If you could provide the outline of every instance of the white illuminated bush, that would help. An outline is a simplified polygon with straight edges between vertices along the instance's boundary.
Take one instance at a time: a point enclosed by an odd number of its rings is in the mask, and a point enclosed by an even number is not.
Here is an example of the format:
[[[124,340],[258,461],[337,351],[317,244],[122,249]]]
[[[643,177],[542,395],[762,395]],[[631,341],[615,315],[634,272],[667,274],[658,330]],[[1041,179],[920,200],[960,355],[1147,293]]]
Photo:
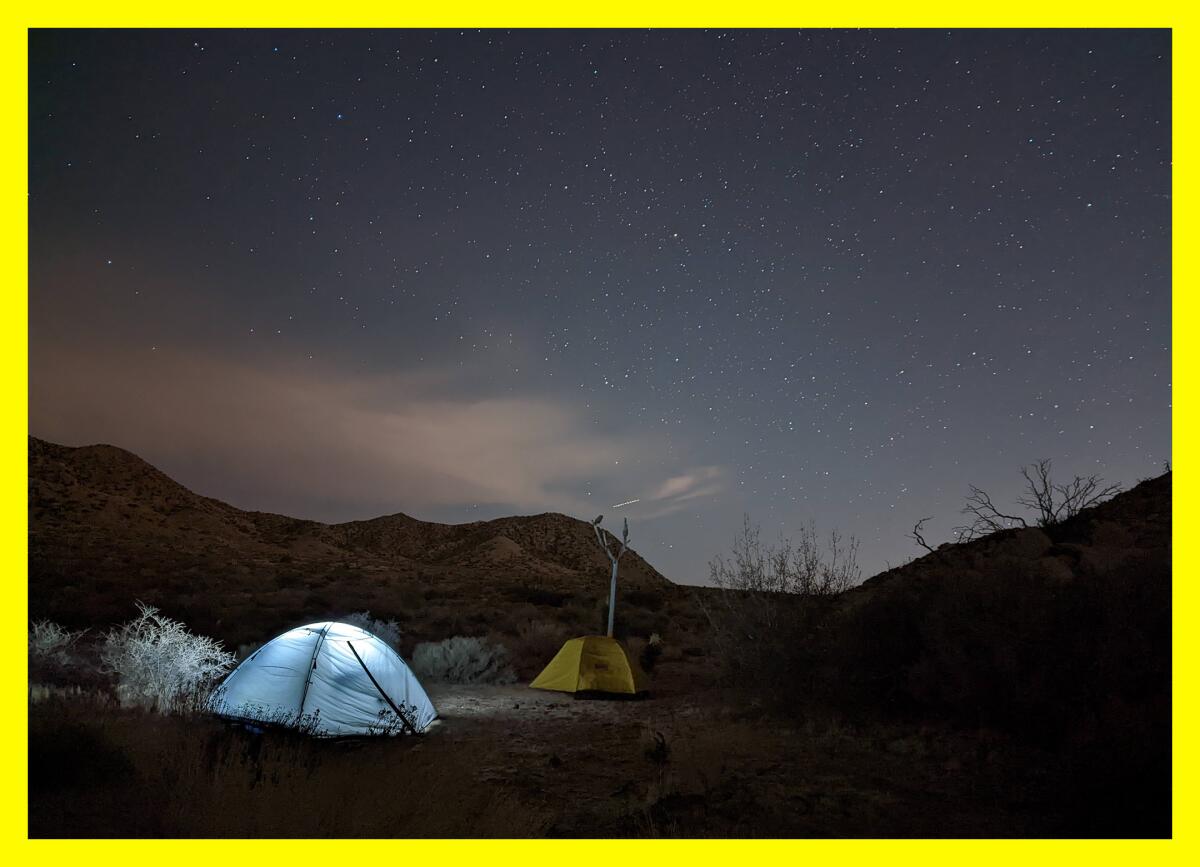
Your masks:
[[[235,657],[224,650],[219,641],[191,633],[184,624],[162,615],[156,607],[138,602],[139,617],[105,634],[101,655],[104,669],[116,676],[118,696],[122,704],[141,706],[161,712],[199,709],[214,685],[235,663]]]
[[[82,670],[85,666],[77,651],[76,644],[86,631],[70,631],[49,620],[38,620],[30,623],[28,637],[29,678],[31,683],[49,684],[65,682],[77,682]]]
[[[30,660],[40,662],[66,664],[70,661],[73,646],[85,631],[72,632],[49,620],[40,620],[30,623],[28,638],[28,649]]]

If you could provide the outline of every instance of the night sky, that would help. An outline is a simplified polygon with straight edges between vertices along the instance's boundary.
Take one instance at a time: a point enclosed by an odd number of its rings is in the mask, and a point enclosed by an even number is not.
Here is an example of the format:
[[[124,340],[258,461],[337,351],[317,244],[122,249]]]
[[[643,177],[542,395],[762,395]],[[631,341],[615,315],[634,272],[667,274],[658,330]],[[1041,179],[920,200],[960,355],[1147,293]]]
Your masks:
[[[1170,457],[1170,34],[1166,31],[1084,31],[33,32],[30,45],[30,433],[72,446],[105,441],[133,450],[197,492],[246,507],[335,522],[393,512],[452,522],[548,511],[630,518],[633,545],[673,581],[701,582],[748,512],[769,537],[807,525],[858,535],[864,576],[919,553],[905,534],[924,515],[930,542],[948,541],[971,482],[1009,503],[1019,493],[1019,466],[1048,457],[1061,475],[1097,473],[1128,485],[1159,472]]]

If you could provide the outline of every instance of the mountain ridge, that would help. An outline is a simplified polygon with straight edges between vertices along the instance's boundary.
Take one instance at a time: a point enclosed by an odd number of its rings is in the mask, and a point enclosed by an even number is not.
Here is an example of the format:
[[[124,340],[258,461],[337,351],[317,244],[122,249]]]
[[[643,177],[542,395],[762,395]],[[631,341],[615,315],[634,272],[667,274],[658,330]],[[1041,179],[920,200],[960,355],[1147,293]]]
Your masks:
[[[126,616],[135,597],[190,612],[205,592],[249,606],[270,606],[273,596],[288,600],[282,607],[298,616],[324,602],[333,609],[387,611],[402,607],[393,597],[416,589],[437,598],[482,601],[554,593],[566,600],[605,599],[610,566],[588,523],[554,511],[454,524],[422,521],[403,512],[334,524],[239,508],[193,492],[135,454],[113,445],[65,446],[29,437],[30,613],[70,622],[119,620]],[[666,594],[677,588],[631,548],[621,560],[621,590]],[[310,595],[298,601],[298,587],[305,587]],[[91,597],[79,611],[80,597]]]

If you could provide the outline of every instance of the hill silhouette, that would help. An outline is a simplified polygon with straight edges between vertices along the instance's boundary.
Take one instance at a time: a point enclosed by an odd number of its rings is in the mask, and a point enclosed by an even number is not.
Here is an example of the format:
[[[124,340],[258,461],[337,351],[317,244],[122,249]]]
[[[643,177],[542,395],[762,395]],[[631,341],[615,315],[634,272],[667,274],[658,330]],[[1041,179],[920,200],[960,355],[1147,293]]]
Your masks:
[[[68,625],[93,626],[127,619],[135,600],[149,601],[230,642],[261,640],[263,631],[286,626],[305,617],[370,609],[376,616],[425,621],[450,619],[432,632],[490,623],[500,608],[509,617],[529,616],[521,604],[557,609],[571,608],[590,630],[601,619],[594,609],[606,597],[609,563],[596,544],[592,525],[562,514],[548,513],[458,524],[425,522],[401,513],[360,521],[331,524],[242,509],[192,492],[131,452],[111,445],[68,447],[29,437],[30,603],[32,617],[48,617]],[[653,600],[678,589],[632,549],[621,560],[621,589],[635,599]]]

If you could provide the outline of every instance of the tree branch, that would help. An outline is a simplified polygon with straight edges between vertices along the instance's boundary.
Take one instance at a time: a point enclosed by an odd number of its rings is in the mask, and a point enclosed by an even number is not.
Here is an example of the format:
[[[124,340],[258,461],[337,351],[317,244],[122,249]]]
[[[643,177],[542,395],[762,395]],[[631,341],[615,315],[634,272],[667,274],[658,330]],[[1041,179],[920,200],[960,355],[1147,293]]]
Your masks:
[[[928,545],[922,534],[923,525],[927,520],[931,520],[933,516],[928,516],[920,519],[916,522],[910,535],[916,542],[920,546],[932,554],[935,550]]]

